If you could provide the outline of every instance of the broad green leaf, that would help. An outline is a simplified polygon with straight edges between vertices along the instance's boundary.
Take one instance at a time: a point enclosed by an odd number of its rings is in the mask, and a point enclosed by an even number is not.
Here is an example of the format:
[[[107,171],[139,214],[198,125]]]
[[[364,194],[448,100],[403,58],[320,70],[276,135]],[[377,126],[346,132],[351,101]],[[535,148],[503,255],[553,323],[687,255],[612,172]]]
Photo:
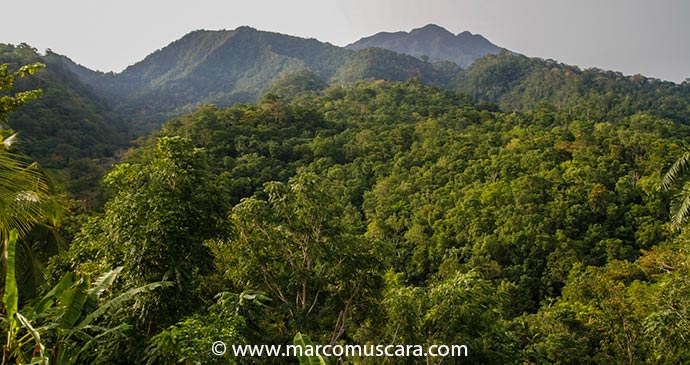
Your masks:
[[[34,307],[34,313],[37,315],[43,314],[47,310],[54,304],[56,297],[60,297],[65,290],[71,286],[73,280],[73,276],[71,272],[67,272],[62,278],[59,283],[48,292]]]
[[[686,152],[676,160],[666,173],[663,178],[660,187],[663,190],[670,190],[675,181],[684,174],[686,170],[690,169],[690,153]]]
[[[17,230],[11,230],[8,241],[6,241],[6,249],[5,253],[6,261],[6,268],[5,289],[3,297],[3,304],[4,304],[7,316],[9,318],[11,328],[16,322],[15,315],[18,311],[18,291],[15,273],[15,257],[16,243],[18,236]]]
[[[326,365],[327,363],[325,359],[321,356],[312,356],[310,357],[305,355],[308,347],[314,348],[313,342],[311,341],[309,337],[298,332],[295,336],[293,340],[293,344],[302,348],[302,352],[303,356],[298,356],[298,358],[300,365]]]
[[[85,342],[84,345],[80,346],[78,351],[76,353],[76,358],[78,358],[82,353],[88,349],[93,345],[97,343],[96,341],[101,338],[110,335],[118,335],[123,336],[124,333],[130,326],[126,324],[121,324],[112,328],[99,328],[98,330],[103,332],[98,335],[94,337],[90,340]],[[83,328],[87,330],[87,327]]]
[[[100,306],[94,311],[86,316],[75,328],[80,329],[90,324],[95,319],[113,309],[118,307],[127,301],[142,293],[150,292],[158,288],[169,287],[173,285],[173,282],[162,281],[145,285],[143,286],[132,289],[108,301]]]
[[[88,296],[87,292],[88,286],[88,280],[81,278],[76,284],[64,292],[60,300],[60,304],[64,311],[61,322],[60,328],[65,330],[72,329],[75,323],[78,321],[82,314],[82,310]]]
[[[121,266],[105,273],[99,277],[88,291],[89,297],[93,299],[98,299],[103,292],[110,287],[122,270],[124,268]]]

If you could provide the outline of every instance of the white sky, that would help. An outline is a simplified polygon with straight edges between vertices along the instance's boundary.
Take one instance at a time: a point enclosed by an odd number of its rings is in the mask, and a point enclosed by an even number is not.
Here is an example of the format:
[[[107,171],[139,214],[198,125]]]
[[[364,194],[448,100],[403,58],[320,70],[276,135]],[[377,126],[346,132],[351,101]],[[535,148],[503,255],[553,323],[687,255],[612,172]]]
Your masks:
[[[294,1],[248,0],[243,1],[225,0],[137,0],[104,1],[100,0],[35,0],[28,3],[17,0],[4,0],[1,6],[0,43],[16,43],[25,42],[41,50],[48,48],[90,68],[106,71],[119,71],[195,29],[233,29],[241,25],[248,25],[258,29],[314,38],[342,46],[380,31],[410,30],[433,22],[455,33],[466,30],[483,35],[495,44],[529,56],[549,58],[583,67],[596,67],[621,71],[626,74],[641,74],[679,82],[690,76],[690,1],[680,0],[422,0],[303,0]]]

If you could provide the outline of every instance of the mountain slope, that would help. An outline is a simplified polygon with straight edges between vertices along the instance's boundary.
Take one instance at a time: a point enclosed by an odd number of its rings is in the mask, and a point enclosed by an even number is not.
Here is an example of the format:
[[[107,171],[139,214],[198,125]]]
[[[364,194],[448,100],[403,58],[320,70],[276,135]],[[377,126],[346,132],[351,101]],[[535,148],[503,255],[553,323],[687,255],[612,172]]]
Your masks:
[[[27,104],[10,115],[9,126],[21,134],[21,138],[26,141],[25,149],[35,158],[47,165],[57,166],[70,156],[56,156],[55,147],[59,144],[69,144],[79,148],[75,156],[90,157],[99,157],[112,155],[116,146],[122,146],[126,140],[125,135],[126,128],[122,120],[118,119],[108,106],[107,102],[88,87],[82,84],[75,75],[63,66],[60,56],[49,52],[44,57],[28,46],[24,45],[16,46],[0,44],[0,63],[9,63],[12,69],[28,63],[39,62],[46,64],[45,68],[32,77],[17,80],[15,87],[18,91],[39,88],[43,90],[41,97]]]
[[[325,80],[332,75],[340,62],[351,52],[314,40],[308,40],[272,33],[260,32],[248,27],[241,27],[232,31],[195,31],[148,56],[143,60],[129,67],[119,74],[97,74],[65,60],[84,82],[88,83],[105,95],[111,96],[114,100],[118,111],[132,121],[135,128],[142,132],[156,128],[163,120],[189,112],[201,104],[208,103],[227,106],[237,102],[254,102],[274,78],[283,72],[309,69]]]
[[[677,84],[650,78],[640,75],[626,76],[618,72],[601,70],[595,68],[585,69],[552,61],[503,53],[496,55],[488,55],[478,60],[457,76],[456,88],[469,94],[476,100],[496,103],[504,110],[528,111],[545,102],[562,109],[571,109],[587,107],[587,114],[590,118],[603,120],[609,118],[630,115],[643,111],[690,125],[690,83]]]
[[[451,61],[464,68],[468,66],[477,59],[489,54],[497,54],[504,50],[490,42],[480,34],[473,34],[467,31],[454,35],[445,29],[436,25],[430,24],[424,27],[415,29],[410,32],[397,32],[393,33],[381,32],[369,37],[363,38],[345,47],[349,49],[356,50],[373,47],[382,48],[409,55],[419,58],[427,57],[431,61]]]
[[[379,48],[367,48],[354,53],[337,71],[330,81],[343,84],[351,84],[360,80],[373,80],[404,81],[415,77],[427,85],[450,86],[449,81],[452,75],[461,71],[460,67],[449,67],[445,64],[439,64],[435,65],[410,56]]]
[[[9,127],[19,134],[19,144],[21,149],[45,168],[55,171],[58,182],[64,182],[68,191],[75,192],[82,198],[94,191],[103,172],[114,160],[116,153],[127,145],[127,129],[125,124],[110,107],[106,100],[81,82],[76,75],[66,68],[60,56],[48,51],[45,56],[38,54],[36,50],[25,44],[17,46],[0,44],[0,63],[9,63],[11,69],[16,69],[22,65],[41,61],[46,65],[45,69],[30,77],[17,80],[15,87],[17,91],[41,88],[43,92],[39,98],[28,103],[10,114]]]
[[[388,51],[352,51],[318,41],[269,32],[258,31],[249,27],[240,27],[231,31],[195,31],[157,51],[118,74],[97,73],[84,68],[65,58],[65,64],[78,75],[82,81],[115,100],[117,110],[132,121],[135,129],[142,133],[158,127],[163,120],[186,113],[205,103],[228,106],[238,102],[254,102],[274,84],[282,75],[307,71],[327,83],[351,83],[365,79],[405,80],[416,76],[426,83],[444,86],[457,69],[436,66],[412,57]]]
[[[600,119],[610,114],[629,115],[638,110],[653,110],[656,114],[686,123],[690,117],[688,87],[637,76],[625,77],[619,73],[592,69],[584,70],[550,61],[516,55],[492,44],[482,37],[465,32],[455,36],[439,26],[429,25],[409,32],[383,33],[364,39],[344,49],[313,39],[307,39],[242,27],[229,31],[195,31],[157,51],[118,74],[93,72],[65,58],[65,65],[100,94],[111,100],[117,112],[129,121],[135,135],[144,134],[159,127],[163,121],[185,114],[207,103],[223,106],[257,101],[264,93],[282,90],[279,94],[295,96],[300,90],[319,89],[328,84],[347,85],[363,80],[403,81],[414,77],[425,84],[466,91],[477,100],[496,103],[504,110],[528,110],[545,101],[559,107],[568,107],[586,101],[592,106],[590,114]],[[285,83],[293,78],[304,85],[292,88]],[[464,70],[456,65],[473,63]],[[395,49],[389,50],[371,45],[383,45]]]

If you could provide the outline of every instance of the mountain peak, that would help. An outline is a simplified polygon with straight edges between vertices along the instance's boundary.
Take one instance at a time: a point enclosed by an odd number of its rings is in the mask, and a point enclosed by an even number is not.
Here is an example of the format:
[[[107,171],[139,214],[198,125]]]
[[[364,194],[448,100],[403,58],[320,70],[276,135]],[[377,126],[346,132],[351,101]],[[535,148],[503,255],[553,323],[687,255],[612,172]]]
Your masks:
[[[436,24],[428,24],[423,27],[414,29],[410,32],[380,33],[364,38],[345,47],[356,50],[373,47],[383,48],[397,52],[432,61],[451,61],[462,67],[467,67],[475,60],[489,54],[497,54],[505,50],[493,44],[481,35],[465,31],[455,35],[446,29]]]
[[[414,29],[407,34],[408,37],[419,37],[419,41],[432,42],[439,40],[449,41],[455,37],[452,33],[444,28],[434,24],[429,24],[421,28]]]
[[[408,34],[411,34],[420,32],[424,32],[428,33],[430,32],[437,33],[443,33],[443,34],[447,33],[452,35],[453,34],[446,29],[438,25],[434,24],[428,24],[423,27],[414,29]]]
[[[258,32],[257,29],[254,28],[250,26],[244,25],[240,26],[235,29],[235,32]]]

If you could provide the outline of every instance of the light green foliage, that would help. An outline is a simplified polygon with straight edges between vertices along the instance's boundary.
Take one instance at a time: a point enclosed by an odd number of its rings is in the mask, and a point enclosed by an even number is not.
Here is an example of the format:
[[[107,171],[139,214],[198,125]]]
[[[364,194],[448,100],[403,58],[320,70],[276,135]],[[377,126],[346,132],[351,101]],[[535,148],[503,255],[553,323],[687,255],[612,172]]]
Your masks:
[[[146,351],[147,364],[170,364],[174,363],[195,364],[235,364],[247,359],[235,359],[230,353],[232,345],[238,346],[247,344],[247,340],[243,334],[248,329],[244,315],[251,315],[252,309],[261,308],[265,305],[260,301],[268,299],[258,293],[249,292],[238,295],[227,293],[219,293],[216,297],[217,301],[205,311],[186,318],[152,337],[149,346]],[[223,341],[226,345],[227,353],[222,356],[212,354],[211,345],[216,341]]]
[[[385,318],[382,324],[383,336],[380,341],[386,343],[410,345],[457,344],[466,345],[471,356],[471,363],[482,364],[504,363],[509,360],[510,343],[511,339],[507,336],[506,322],[502,320],[503,306],[507,304],[508,295],[504,287],[498,287],[483,278],[476,272],[456,273],[453,277],[438,283],[430,284],[427,288],[406,286],[399,282],[401,275],[388,275],[388,290],[384,298]],[[427,357],[425,361],[432,364],[446,362],[441,358]],[[361,358],[362,363],[375,363],[375,359]],[[408,363],[415,363],[410,358]]]
[[[307,351],[307,348],[314,348],[314,344],[308,336],[304,335],[299,332],[294,335],[293,344],[300,347],[303,352],[302,356],[298,356],[299,364],[302,365],[326,365],[327,363],[325,359],[321,355],[315,356],[310,356],[304,355]]]
[[[642,268],[653,278],[653,285],[638,290],[633,298],[638,301],[635,306],[644,310],[645,317],[642,322],[643,335],[647,345],[649,357],[658,363],[663,364],[681,363],[690,357],[690,352],[684,344],[686,339],[690,336],[690,297],[686,294],[690,288],[690,261],[688,257],[690,247],[686,236],[682,236],[670,245],[645,252],[644,256],[640,260]]]
[[[117,361],[120,352],[127,351],[143,355],[146,338],[171,325],[194,311],[202,302],[203,276],[209,273],[212,267],[212,258],[204,241],[221,235],[224,231],[223,220],[228,204],[224,188],[218,184],[218,176],[212,173],[207,165],[205,151],[192,146],[189,140],[177,137],[159,139],[154,153],[141,163],[121,164],[103,179],[113,192],[113,198],[106,204],[104,212],[88,221],[63,258],[68,269],[91,273],[117,265],[124,267],[118,289],[125,290],[158,281],[171,281],[175,285],[140,297],[129,312],[119,312],[113,321],[131,324],[137,330],[123,342],[111,342],[112,348],[104,349],[102,361],[111,363]]]
[[[466,342],[475,362],[502,363],[521,360],[569,363],[651,358],[652,351],[641,342],[652,311],[646,288],[656,288],[656,282],[632,269],[629,276],[608,274],[645,256],[641,252],[668,241],[667,197],[657,190],[662,166],[675,155],[678,142],[689,134],[687,128],[648,114],[637,114],[599,122],[543,103],[532,111],[504,113],[489,104],[474,106],[465,95],[424,86],[417,82],[396,83],[374,82],[343,88],[334,87],[287,101],[269,95],[258,105],[240,105],[226,109],[207,107],[165,125],[162,135],[183,135],[208,152],[210,169],[219,172],[235,205],[230,216],[233,230],[227,238],[208,242],[214,257],[213,287],[239,292],[247,288],[260,288],[273,300],[267,316],[255,321],[261,331],[248,330],[247,339],[285,343],[294,332],[307,331],[322,343],[389,343]],[[562,292],[590,286],[601,295],[585,300],[572,293],[561,299]],[[379,284],[387,270],[397,273],[384,292]],[[151,159],[151,145],[132,157],[132,161]],[[582,267],[587,275],[580,277],[572,267]],[[659,334],[660,344],[675,342]]]
[[[9,72],[9,64],[6,63],[0,64],[0,122],[7,122],[9,112],[13,111],[18,107],[30,100],[35,99],[42,94],[40,89],[17,92],[13,95],[4,95],[13,89],[14,84],[17,78],[22,78],[28,75],[31,75],[46,66],[38,62],[32,64],[21,66],[16,72]]]
[[[281,318],[276,322],[270,321],[286,336],[299,330],[320,330],[319,337],[334,342],[342,338],[348,329],[358,321],[357,314],[376,297],[380,281],[378,276],[379,260],[375,247],[358,234],[362,227],[356,210],[344,200],[343,186],[310,174],[300,174],[286,184],[277,182],[268,183],[264,189],[265,199],[253,198],[245,199],[233,208],[231,217],[234,233],[229,242],[217,246],[217,256],[224,259],[222,266],[226,277],[238,288],[245,286],[263,289],[279,304],[272,308],[270,318]]]
[[[596,340],[600,337],[588,325],[585,319],[581,317],[581,312],[584,308],[577,305],[560,304],[542,309],[539,313],[514,320],[513,330],[519,334],[525,341],[519,357],[534,363],[569,364],[589,364],[593,362],[592,355],[596,353]]]
[[[640,301],[640,296],[651,289],[641,281],[646,279],[644,273],[628,262],[613,262],[603,268],[588,267],[584,268],[576,266],[571,273],[571,277],[558,305],[542,308],[539,314],[530,319],[535,340],[528,348],[528,356],[535,361],[551,361],[565,363],[569,361],[580,363],[596,362],[629,363],[639,363],[644,359],[648,343],[642,329],[646,303]]]
[[[493,104],[474,105],[467,95],[422,85],[419,81],[396,83],[377,81],[281,98],[270,93],[255,105],[238,105],[225,109],[208,106],[166,124],[160,133],[132,153],[104,179],[112,194],[102,213],[93,214],[54,269],[96,274],[123,264],[122,280],[114,283],[118,293],[164,278],[175,282],[175,287],[141,296],[126,312],[105,315],[104,322],[132,324],[127,338],[114,339],[92,358],[94,363],[126,363],[116,355],[130,352],[135,362],[224,361],[210,356],[211,337],[225,336],[247,344],[288,344],[297,332],[308,333],[321,344],[466,344],[470,363],[674,363],[685,354],[679,345],[688,332],[673,323],[687,323],[682,249],[676,249],[677,235],[668,229],[668,195],[657,190],[663,168],[672,161],[690,130],[655,112],[629,113],[630,109],[602,109],[595,118],[586,113],[598,103],[571,109],[542,103],[522,112],[502,112]],[[225,304],[218,304],[217,292],[243,293]],[[261,296],[250,290],[266,293],[261,305],[235,309]],[[348,358],[334,361],[372,364],[382,359]],[[78,290],[69,302],[82,303]],[[408,358],[400,363],[417,363],[420,359]]]

